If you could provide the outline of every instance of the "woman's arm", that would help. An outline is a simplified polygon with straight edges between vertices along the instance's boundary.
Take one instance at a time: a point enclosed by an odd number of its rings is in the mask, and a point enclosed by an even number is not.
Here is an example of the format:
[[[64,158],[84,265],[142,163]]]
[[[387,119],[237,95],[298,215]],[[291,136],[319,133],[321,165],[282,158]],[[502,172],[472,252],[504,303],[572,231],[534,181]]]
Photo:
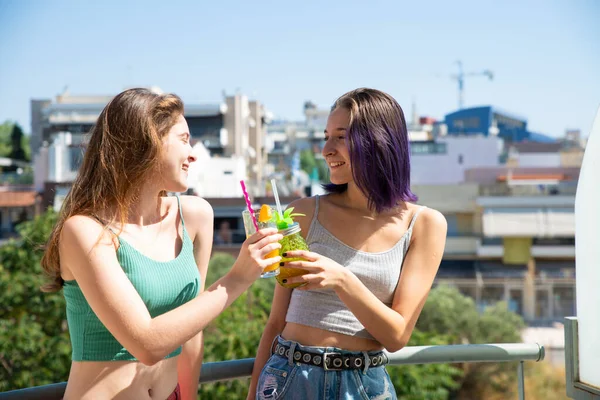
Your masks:
[[[434,210],[424,209],[418,221],[414,226],[412,241],[403,264],[401,273],[394,297],[392,307],[389,308],[376,298],[358,279],[355,275],[349,274],[347,284],[342,286],[336,291],[341,300],[345,303],[367,330],[390,352],[398,351],[408,343],[418,317],[423,307],[436,275],[442,258],[446,239],[447,224],[442,214]]]
[[[288,280],[291,283],[308,281],[308,285],[297,290],[307,290],[331,287],[372,336],[389,351],[394,352],[402,348],[407,344],[427,297],[439,267],[445,246],[447,226],[445,219],[440,212],[430,209],[424,209],[413,228],[412,241],[405,258],[391,309],[384,304],[352,273],[332,260],[314,253],[298,252],[289,252],[288,256],[295,257],[300,256],[308,260],[286,263],[286,265],[310,270],[310,274]]]
[[[250,385],[247,399],[255,399],[255,394],[259,376],[265,364],[270,357],[271,347],[274,338],[282,332],[286,324],[285,320],[292,292],[292,289],[285,288],[279,285],[276,285],[270,313],[268,321],[264,329],[257,352],[253,367]]]
[[[209,203],[200,197],[192,196],[181,196],[182,208],[188,233],[194,244],[194,255],[201,279],[199,294],[204,291],[209,261],[211,256],[214,224],[213,211]],[[184,344],[180,355],[177,361],[178,379],[181,389],[182,400],[196,400],[203,357],[203,333],[202,331]]]
[[[277,242],[282,236],[275,233],[275,229],[266,229],[258,232],[245,241],[238,257],[230,272],[194,299],[162,315],[152,318],[144,303],[118,263],[111,236],[93,219],[83,216],[74,216],[67,220],[63,228],[60,244],[60,256],[63,264],[73,274],[90,306],[94,312],[111,333],[131,354],[144,364],[153,365],[196,335],[248,288],[266,266],[279,261],[280,257],[264,260],[263,257],[270,251],[281,247]]]

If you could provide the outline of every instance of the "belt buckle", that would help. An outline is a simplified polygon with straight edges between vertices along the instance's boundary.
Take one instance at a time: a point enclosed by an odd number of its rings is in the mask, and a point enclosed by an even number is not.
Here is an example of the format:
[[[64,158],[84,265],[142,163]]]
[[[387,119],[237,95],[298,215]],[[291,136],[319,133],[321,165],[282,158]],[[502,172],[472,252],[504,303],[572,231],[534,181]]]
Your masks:
[[[334,363],[333,359],[331,359],[331,366],[330,368],[327,364],[327,357],[330,356],[337,355],[342,356],[337,353],[324,352],[323,357],[323,369],[327,371],[340,371],[342,370],[343,362],[342,358],[334,359],[340,361],[340,365],[338,366],[333,365]]]

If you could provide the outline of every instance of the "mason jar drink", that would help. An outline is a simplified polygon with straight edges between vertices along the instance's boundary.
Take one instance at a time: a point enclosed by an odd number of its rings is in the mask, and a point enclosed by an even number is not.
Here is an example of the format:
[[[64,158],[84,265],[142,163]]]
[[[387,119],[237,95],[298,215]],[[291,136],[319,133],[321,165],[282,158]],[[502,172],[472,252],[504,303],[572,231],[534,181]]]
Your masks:
[[[257,222],[259,229],[272,228],[276,228],[277,226],[275,222],[271,218],[273,211],[271,207],[267,205],[262,205],[260,210],[253,210],[258,217]],[[256,228],[252,219],[251,213],[247,210],[243,210],[242,215],[246,236],[247,238],[256,232]],[[269,278],[277,276],[280,272],[279,263],[274,263],[264,269],[261,278]],[[264,258],[272,258],[279,255],[279,250],[277,249],[268,253]]]
[[[301,230],[300,225],[296,222],[284,229],[280,229],[279,233],[285,236],[278,242],[283,246],[279,249],[279,253],[282,257],[281,261],[285,263],[291,261],[302,261],[302,258],[289,258],[283,257],[283,254],[289,251],[298,250],[309,250],[308,246],[304,239],[300,234]],[[279,268],[279,274],[276,278],[280,285],[287,288],[296,288],[304,285],[307,283],[297,283],[293,284],[283,283],[283,281],[291,277],[301,276],[309,272],[307,270],[296,268],[287,268],[283,266]]]

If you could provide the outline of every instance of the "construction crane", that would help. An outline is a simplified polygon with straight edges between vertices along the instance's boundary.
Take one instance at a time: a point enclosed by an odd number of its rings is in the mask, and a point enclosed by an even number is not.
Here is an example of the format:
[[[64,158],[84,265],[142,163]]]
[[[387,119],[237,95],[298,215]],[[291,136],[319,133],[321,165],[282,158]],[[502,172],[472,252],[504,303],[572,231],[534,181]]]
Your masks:
[[[458,65],[458,74],[452,75],[451,78],[457,80],[458,84],[458,106],[459,110],[463,108],[464,104],[464,81],[465,77],[472,76],[487,76],[491,80],[493,80],[493,72],[490,70],[485,70],[481,72],[474,72],[464,73],[463,70],[461,61],[455,61]]]

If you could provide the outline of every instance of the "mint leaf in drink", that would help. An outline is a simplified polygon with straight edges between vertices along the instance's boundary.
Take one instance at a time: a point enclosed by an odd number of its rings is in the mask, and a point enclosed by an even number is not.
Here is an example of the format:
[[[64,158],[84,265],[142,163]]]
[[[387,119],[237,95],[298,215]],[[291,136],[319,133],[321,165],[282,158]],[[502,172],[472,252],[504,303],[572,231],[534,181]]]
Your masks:
[[[286,229],[290,226],[294,224],[294,217],[299,216],[305,216],[305,214],[297,213],[293,213],[294,207],[289,208],[285,209],[282,216],[277,212],[273,213],[272,220],[277,225],[278,229]]]

